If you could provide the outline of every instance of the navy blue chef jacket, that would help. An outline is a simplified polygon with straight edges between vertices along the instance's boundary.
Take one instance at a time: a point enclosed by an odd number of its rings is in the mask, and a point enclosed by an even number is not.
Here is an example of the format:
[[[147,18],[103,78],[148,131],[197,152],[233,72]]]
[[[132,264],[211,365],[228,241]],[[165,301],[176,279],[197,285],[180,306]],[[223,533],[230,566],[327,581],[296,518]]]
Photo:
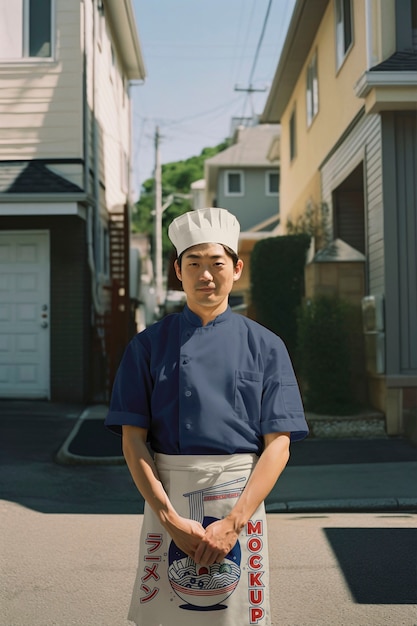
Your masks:
[[[201,319],[186,306],[182,312],[169,315],[135,336],[126,349],[116,376],[109,409],[105,423],[113,431],[120,434],[122,425],[132,425],[148,429],[151,448],[156,452],[173,455],[255,453],[260,455],[263,449],[262,435],[275,432],[290,432],[292,441],[299,440],[309,434],[298,386],[287,350],[282,340],[270,331],[252,320],[231,311],[230,307],[206,326],[202,326]]]

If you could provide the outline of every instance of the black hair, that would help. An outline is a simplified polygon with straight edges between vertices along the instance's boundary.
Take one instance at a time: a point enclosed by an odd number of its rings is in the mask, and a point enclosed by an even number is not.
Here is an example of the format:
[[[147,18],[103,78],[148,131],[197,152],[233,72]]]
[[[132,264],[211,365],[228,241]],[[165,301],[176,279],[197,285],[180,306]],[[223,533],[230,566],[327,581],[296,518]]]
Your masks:
[[[232,259],[234,267],[236,267],[239,257],[236,252],[235,252],[229,247],[225,245],[221,244],[219,245],[222,245],[227,255]],[[181,269],[182,259],[183,255],[185,251],[184,251],[177,257],[177,261],[180,269]]]

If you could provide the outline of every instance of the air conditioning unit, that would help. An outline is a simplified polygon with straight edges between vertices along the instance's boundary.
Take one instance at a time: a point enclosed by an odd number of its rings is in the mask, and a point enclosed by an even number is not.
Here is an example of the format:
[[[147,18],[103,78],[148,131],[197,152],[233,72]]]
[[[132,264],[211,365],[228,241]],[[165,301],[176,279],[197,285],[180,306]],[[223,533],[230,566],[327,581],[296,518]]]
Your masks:
[[[372,295],[362,298],[362,319],[365,342],[366,368],[368,373],[373,375],[385,373],[385,331],[384,300],[383,295]]]

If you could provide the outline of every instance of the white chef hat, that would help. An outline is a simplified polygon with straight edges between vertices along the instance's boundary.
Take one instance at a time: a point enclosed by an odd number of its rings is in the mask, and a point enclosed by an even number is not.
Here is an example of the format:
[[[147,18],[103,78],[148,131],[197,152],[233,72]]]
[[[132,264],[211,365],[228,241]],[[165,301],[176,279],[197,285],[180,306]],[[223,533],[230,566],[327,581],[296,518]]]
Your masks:
[[[204,243],[218,243],[230,247],[237,255],[238,249],[238,242],[240,230],[240,225],[235,216],[225,209],[221,208],[210,207],[188,212],[174,219],[170,225],[168,231],[168,236],[175,247],[179,256],[183,251],[192,246]]]

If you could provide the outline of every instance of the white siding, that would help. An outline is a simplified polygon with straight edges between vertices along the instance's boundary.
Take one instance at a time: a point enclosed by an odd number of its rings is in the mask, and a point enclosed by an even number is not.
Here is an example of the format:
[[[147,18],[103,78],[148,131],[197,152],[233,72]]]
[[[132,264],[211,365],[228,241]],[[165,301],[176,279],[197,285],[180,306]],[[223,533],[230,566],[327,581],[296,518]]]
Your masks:
[[[96,150],[102,214],[104,219],[108,210],[118,210],[126,203],[128,191],[127,176],[122,176],[122,162],[130,163],[130,103],[128,94],[123,85],[123,73],[117,52],[117,42],[113,42],[110,25],[100,17],[95,3],[76,0],[55,0],[55,54],[53,60],[27,60],[19,62],[0,62],[0,160],[33,159],[86,159],[88,171],[94,172]],[[88,149],[85,153],[84,138],[84,80],[86,75],[87,87]],[[83,185],[78,168],[69,177]],[[66,176],[68,168],[55,165],[53,170]],[[93,180],[90,176],[89,194],[94,195]],[[112,45],[114,52],[114,66],[111,51]],[[98,130],[94,142],[94,128]]]
[[[55,58],[51,61],[44,60],[12,63],[0,63],[0,79],[2,87],[0,93],[0,159],[63,158],[82,158],[82,63],[80,47],[80,3],[73,0],[56,0],[55,25]]]
[[[364,161],[364,191],[367,235],[368,289],[370,294],[385,294],[384,263],[383,214],[381,143],[381,123],[379,115],[369,115],[361,118],[345,140],[324,164],[321,171],[322,181],[322,198],[332,210],[332,192],[353,170],[360,162]]]
[[[97,150],[98,170],[101,189],[106,191],[101,193],[101,209],[104,216],[106,210],[119,210],[126,202],[128,189],[123,184],[121,173],[121,156],[124,152],[129,159],[130,151],[130,104],[127,92],[123,98],[123,71],[120,66],[117,55],[117,43],[113,41],[109,24],[105,23],[98,38],[99,17],[96,13],[96,35],[98,39],[94,51],[93,46],[93,22],[92,5],[88,2],[87,7],[88,12],[86,23],[88,36],[87,51],[89,84],[88,93],[90,140],[89,144],[90,156],[93,165],[95,150]],[[113,46],[115,61],[114,67],[112,61],[111,46]],[[96,125],[97,138],[94,142],[94,120]],[[95,76],[95,89],[93,80]]]

